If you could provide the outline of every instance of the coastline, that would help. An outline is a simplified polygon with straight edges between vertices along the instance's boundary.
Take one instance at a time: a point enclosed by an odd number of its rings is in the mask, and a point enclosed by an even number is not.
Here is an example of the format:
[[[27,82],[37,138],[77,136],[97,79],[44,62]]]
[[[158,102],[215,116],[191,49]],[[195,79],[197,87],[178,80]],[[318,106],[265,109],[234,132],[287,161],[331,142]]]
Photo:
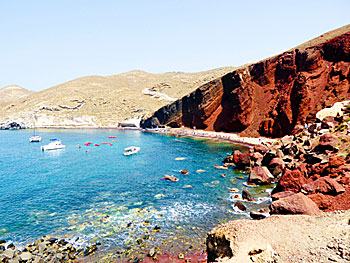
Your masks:
[[[158,134],[168,135],[175,136],[180,136],[196,138],[215,140],[220,141],[224,141],[236,144],[239,144],[247,146],[251,146],[265,142],[270,142],[275,141],[264,138],[245,138],[241,137],[236,134],[225,133],[219,132],[210,132],[202,130],[196,130],[180,128],[178,129],[156,129],[152,130],[144,129],[134,129],[126,128],[106,127],[100,128],[90,127],[86,128],[78,127],[47,127],[38,129],[78,129],[80,130],[97,129],[126,130],[148,132]],[[194,255],[189,254],[186,258],[191,260],[191,262],[205,262],[203,254],[197,253],[193,254]],[[171,258],[172,262],[183,262],[180,258],[176,258],[180,255],[165,255],[159,256],[159,260],[160,259],[168,260],[166,257]],[[90,254],[88,257],[78,259],[84,261],[85,258],[88,263],[90,258],[95,256]],[[145,257],[146,263],[147,260],[152,261],[149,257]]]
[[[170,135],[177,136],[182,136],[218,140],[231,142],[237,144],[245,145],[250,147],[264,143],[269,143],[269,144],[273,143],[277,140],[264,137],[256,137],[258,138],[250,137],[241,137],[236,133],[232,133],[218,132],[201,130],[197,129],[183,128],[162,128],[160,129],[142,129],[142,131],[147,132],[153,133]]]
[[[232,133],[209,131],[199,129],[181,128],[157,128],[153,129],[131,128],[126,127],[106,126],[95,126],[97,127],[89,126],[46,126],[44,127],[36,127],[36,129],[80,129],[84,130],[99,129],[105,130],[106,129],[123,130],[136,131],[140,131],[150,133],[162,134],[166,135],[179,136],[210,139],[217,140],[226,141],[251,147],[264,143],[272,144],[277,140],[270,138],[259,136],[261,137],[242,137],[237,133]]]

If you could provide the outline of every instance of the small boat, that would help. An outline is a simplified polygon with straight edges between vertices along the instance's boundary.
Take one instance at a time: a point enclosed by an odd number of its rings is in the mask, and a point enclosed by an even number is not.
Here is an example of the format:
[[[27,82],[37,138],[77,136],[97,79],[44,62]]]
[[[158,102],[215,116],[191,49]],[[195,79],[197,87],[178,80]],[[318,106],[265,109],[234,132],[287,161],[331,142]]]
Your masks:
[[[34,130],[34,135],[29,138],[29,141],[32,142],[41,142],[41,137],[35,134],[35,127]]]
[[[134,154],[140,151],[140,147],[132,146],[130,147],[128,147],[124,149],[124,153],[122,153],[126,156]]]
[[[46,145],[42,146],[41,145],[41,150],[44,151],[51,150],[62,149],[66,147],[66,146],[62,144],[62,142],[58,139],[50,139],[50,143]]]

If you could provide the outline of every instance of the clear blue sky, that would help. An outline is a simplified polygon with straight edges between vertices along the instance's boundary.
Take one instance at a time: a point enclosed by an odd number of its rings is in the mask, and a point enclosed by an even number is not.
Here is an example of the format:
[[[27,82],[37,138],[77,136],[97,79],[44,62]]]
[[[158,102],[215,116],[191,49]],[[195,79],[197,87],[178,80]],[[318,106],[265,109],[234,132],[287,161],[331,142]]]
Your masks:
[[[90,75],[113,75],[137,69],[153,73],[176,71],[195,72],[225,66],[237,66],[275,55],[324,33],[350,23],[350,0],[261,1],[187,0],[129,0],[94,0],[0,0],[0,88],[14,83],[30,90],[42,90],[79,77]]]

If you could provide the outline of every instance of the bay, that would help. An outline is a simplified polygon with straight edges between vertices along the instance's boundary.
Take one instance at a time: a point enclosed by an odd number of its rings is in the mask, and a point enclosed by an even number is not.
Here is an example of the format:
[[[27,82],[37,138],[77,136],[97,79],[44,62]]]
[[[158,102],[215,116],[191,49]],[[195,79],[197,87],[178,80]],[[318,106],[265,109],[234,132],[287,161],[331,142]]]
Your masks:
[[[206,232],[216,225],[233,219],[246,218],[247,214],[237,212],[233,207],[236,194],[229,191],[231,187],[242,189],[244,180],[238,180],[237,176],[247,177],[246,174],[233,169],[221,170],[214,167],[235,149],[248,150],[244,147],[230,143],[204,139],[182,138],[136,131],[128,131],[109,129],[40,129],[36,131],[43,139],[41,143],[28,143],[33,130],[0,131],[0,238],[13,242],[19,247],[44,235],[50,235],[64,237],[76,245],[84,247],[95,242],[102,242],[101,251],[113,249],[129,249],[146,239],[144,250],[155,245],[179,250],[184,246],[189,246],[195,249],[203,248]],[[60,138],[67,148],[61,150],[42,152],[40,146],[48,143],[50,138]],[[141,147],[140,153],[129,156],[122,155],[124,147],[137,146]],[[179,177],[179,182],[171,182],[160,179],[166,174]],[[254,194],[265,197],[260,189],[253,189]],[[253,209],[259,207],[259,203],[246,204]],[[190,173],[184,176],[179,172],[186,168]],[[92,142],[90,146],[83,145],[88,142]],[[220,176],[224,173],[226,177]]]

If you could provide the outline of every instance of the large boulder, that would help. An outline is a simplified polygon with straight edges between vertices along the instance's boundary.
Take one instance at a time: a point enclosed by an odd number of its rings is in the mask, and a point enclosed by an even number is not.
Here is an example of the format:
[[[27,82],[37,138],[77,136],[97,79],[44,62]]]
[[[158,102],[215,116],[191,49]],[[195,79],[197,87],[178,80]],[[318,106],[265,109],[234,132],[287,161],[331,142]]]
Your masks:
[[[345,159],[340,156],[337,156],[333,155],[329,157],[329,166],[332,167],[333,167],[337,168],[345,164]]]
[[[235,164],[237,169],[245,169],[250,166],[251,162],[250,158],[250,154],[248,153],[241,153],[240,151],[236,150],[233,154],[233,160]]]
[[[273,201],[278,200],[285,197],[292,195],[293,195],[296,193],[292,191],[282,191],[284,192],[279,192],[271,195],[271,197]]]
[[[273,194],[278,192],[287,191],[287,190],[292,191],[296,193],[299,192],[302,186],[303,185],[307,183],[307,173],[306,164],[304,163],[300,165],[299,165],[297,169],[292,170],[286,169],[285,173],[282,175],[277,185],[273,191]]]
[[[248,190],[244,189],[242,191],[242,199],[248,201],[254,201],[252,202],[256,201],[252,195],[250,194]]]
[[[328,151],[326,150],[335,152],[337,151],[337,147],[336,146],[339,141],[338,137],[335,135],[331,133],[326,133],[322,135],[319,140],[319,143],[314,149],[315,152],[325,152]]]
[[[321,178],[306,184],[302,186],[302,192],[306,194],[310,194],[321,193],[331,195],[337,195],[341,193],[345,192],[345,188],[334,180],[334,179],[327,177],[321,177]]]
[[[307,196],[322,210],[326,210],[329,207],[330,203],[330,199],[325,196],[324,194],[319,193],[315,194],[311,194]]]
[[[256,166],[252,169],[252,170],[249,176],[248,182],[259,184],[270,184],[274,178],[270,171],[269,171],[267,167],[263,166],[264,167]]]
[[[269,162],[268,168],[272,175],[276,178],[281,174],[285,167],[285,164],[282,159],[278,158],[273,158],[270,163]]]
[[[254,164],[251,165],[259,166],[263,163],[262,162],[264,156],[259,152],[255,152],[251,154],[251,160]]]
[[[302,193],[298,193],[296,194],[287,196],[271,203],[270,208],[270,213],[273,214],[299,214],[312,215],[320,213],[320,211],[317,205],[309,198]]]
[[[268,147],[262,144],[256,144],[258,145],[254,145],[254,152],[256,152],[260,153],[264,155],[269,149]]]

